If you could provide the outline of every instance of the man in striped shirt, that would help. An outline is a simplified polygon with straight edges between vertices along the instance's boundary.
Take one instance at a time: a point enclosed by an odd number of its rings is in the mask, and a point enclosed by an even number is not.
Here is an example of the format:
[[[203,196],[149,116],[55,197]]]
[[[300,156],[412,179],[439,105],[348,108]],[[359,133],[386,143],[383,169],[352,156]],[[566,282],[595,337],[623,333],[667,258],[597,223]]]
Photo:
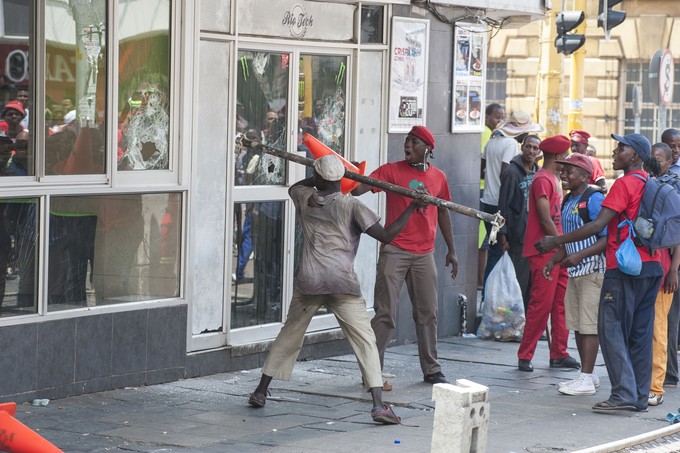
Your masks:
[[[575,332],[576,342],[581,361],[581,371],[575,379],[560,383],[557,388],[560,393],[570,395],[593,395],[599,385],[599,379],[593,370],[599,346],[597,325],[600,294],[606,266],[604,253],[606,245],[606,227],[602,232],[580,241],[566,243],[546,264],[543,273],[548,280],[555,264],[568,269],[568,280],[564,303],[566,324],[567,329]],[[558,162],[563,165],[561,175],[563,189],[571,191],[564,199],[562,210],[562,225],[564,233],[568,233],[581,227],[586,223],[596,218],[600,211],[604,195],[598,190],[588,185],[593,171],[592,161],[585,155],[574,153],[564,160]]]

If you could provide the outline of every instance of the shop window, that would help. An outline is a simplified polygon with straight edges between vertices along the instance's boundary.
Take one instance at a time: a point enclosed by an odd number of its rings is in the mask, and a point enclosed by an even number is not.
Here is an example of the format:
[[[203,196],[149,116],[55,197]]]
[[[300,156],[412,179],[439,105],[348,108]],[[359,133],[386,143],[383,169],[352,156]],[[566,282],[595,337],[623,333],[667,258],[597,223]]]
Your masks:
[[[48,300],[49,311],[79,307],[114,304],[179,296],[179,255],[181,210],[179,193],[161,194],[140,194],[73,197],[52,197],[51,202],[49,220]]]
[[[107,32],[106,25],[106,2],[48,2],[46,6],[45,49],[45,142],[44,165],[46,175],[66,175],[103,174],[105,170],[105,151],[106,69],[107,65],[106,50]]]
[[[362,5],[361,10],[361,44],[382,44],[384,40],[383,35],[384,13],[384,7],[380,6]]]
[[[497,62],[487,62],[486,95],[486,105],[497,103],[505,107],[506,102],[507,63],[503,61]]]
[[[232,306],[231,327],[236,328],[254,325],[258,325],[281,321],[283,264],[283,244],[284,212],[285,202],[275,202],[235,203],[234,208],[235,215],[234,226],[234,249],[232,255],[232,268],[235,272],[232,276]]]
[[[315,55],[304,55],[300,56],[300,65],[298,99],[298,126],[300,137],[307,133],[315,137],[339,154],[344,155],[345,135],[346,90],[347,68],[347,58],[343,56]]]
[[[1,5],[4,35],[0,36],[0,66],[2,70],[0,74],[0,176],[31,176],[35,174],[34,156],[29,128],[31,97],[29,87],[30,77],[28,56],[33,43],[29,32],[33,3],[19,0],[2,0]]]
[[[281,150],[286,150],[289,76],[290,66],[290,55],[265,52],[239,51],[236,123],[236,133]],[[252,149],[246,149],[236,156],[236,185],[283,185],[286,179],[286,162],[269,154],[258,152]]]
[[[170,85],[170,0],[157,0],[152,2],[136,1],[126,2],[125,7],[120,9],[118,20],[119,33],[118,116],[118,137],[117,160],[119,170],[160,170],[169,169]]]
[[[4,199],[0,201],[0,316],[6,316],[35,313],[37,309],[36,286],[37,282],[36,275],[37,227],[39,207],[38,200],[34,198],[24,198],[20,199]]]

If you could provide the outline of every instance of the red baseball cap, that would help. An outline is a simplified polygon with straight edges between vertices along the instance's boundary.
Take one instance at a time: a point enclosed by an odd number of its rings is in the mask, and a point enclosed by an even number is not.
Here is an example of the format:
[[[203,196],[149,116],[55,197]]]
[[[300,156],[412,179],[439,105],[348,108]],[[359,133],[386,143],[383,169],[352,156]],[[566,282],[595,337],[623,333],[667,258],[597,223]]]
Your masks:
[[[18,111],[23,116],[25,116],[25,111],[22,103],[16,100],[15,100],[8,102],[5,106],[3,110],[3,117],[5,112],[9,109],[13,109]]]
[[[414,126],[408,134],[413,135],[421,140],[432,150],[434,149],[435,145],[435,140],[433,134],[429,130],[429,129],[424,126]]]
[[[590,134],[588,132],[581,130],[573,130],[569,133],[571,140],[571,141],[578,142],[576,143],[588,144],[588,139],[590,138]]]
[[[552,154],[560,154],[565,152],[570,149],[571,143],[569,139],[565,136],[560,135],[549,137],[540,142],[539,149],[545,153]]]
[[[558,163],[566,164],[576,166],[586,171],[591,174],[593,173],[594,169],[591,158],[583,154],[577,153],[572,153],[563,160],[557,160]]]

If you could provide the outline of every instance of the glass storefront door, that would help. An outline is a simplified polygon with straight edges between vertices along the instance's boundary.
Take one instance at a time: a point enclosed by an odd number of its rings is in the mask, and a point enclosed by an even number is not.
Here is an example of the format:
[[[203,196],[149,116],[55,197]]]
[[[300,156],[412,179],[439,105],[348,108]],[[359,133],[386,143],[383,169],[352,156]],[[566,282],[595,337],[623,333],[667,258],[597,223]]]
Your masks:
[[[235,155],[233,241],[231,257],[231,330],[282,322],[285,317],[299,254],[300,234],[294,218],[294,210],[286,193],[289,185],[311,173],[311,169],[294,164],[255,149],[245,149]],[[346,93],[349,55],[328,55],[296,51],[284,52],[252,50],[240,50],[237,63],[236,133],[272,147],[313,157],[302,142],[302,134],[309,133],[338,153],[345,155],[346,107]]]

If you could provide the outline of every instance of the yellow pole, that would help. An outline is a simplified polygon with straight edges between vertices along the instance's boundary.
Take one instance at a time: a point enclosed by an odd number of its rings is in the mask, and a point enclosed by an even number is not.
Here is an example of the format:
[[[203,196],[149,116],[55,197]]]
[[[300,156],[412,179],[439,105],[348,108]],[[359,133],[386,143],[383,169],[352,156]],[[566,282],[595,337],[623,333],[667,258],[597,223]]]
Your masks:
[[[546,128],[546,136],[553,136],[561,133],[562,93],[562,58],[557,52],[554,43],[556,36],[555,11],[548,9],[547,16],[542,25],[541,38],[541,53],[539,63],[539,72],[537,92],[537,122]]]
[[[583,115],[584,79],[585,44],[571,55],[570,94],[568,121],[568,125],[569,131],[576,129],[582,129]],[[586,7],[586,0],[574,0],[574,11],[585,11]],[[586,20],[575,29],[575,34],[586,34]]]

